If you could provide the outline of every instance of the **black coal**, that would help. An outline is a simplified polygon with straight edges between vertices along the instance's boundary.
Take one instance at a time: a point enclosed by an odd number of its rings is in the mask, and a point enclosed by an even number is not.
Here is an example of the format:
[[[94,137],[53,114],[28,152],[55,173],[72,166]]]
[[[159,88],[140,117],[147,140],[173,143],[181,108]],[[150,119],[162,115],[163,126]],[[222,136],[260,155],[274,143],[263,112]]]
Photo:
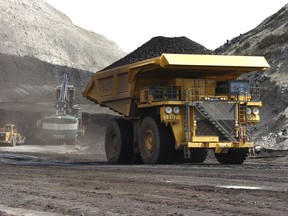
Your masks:
[[[163,53],[167,53],[190,54],[211,54],[214,52],[208,49],[203,46],[185,37],[174,37],[170,38],[161,36],[158,36],[153,38],[141,46],[131,53],[107,67],[102,70],[104,70],[113,68],[125,65],[152,58],[160,56]]]

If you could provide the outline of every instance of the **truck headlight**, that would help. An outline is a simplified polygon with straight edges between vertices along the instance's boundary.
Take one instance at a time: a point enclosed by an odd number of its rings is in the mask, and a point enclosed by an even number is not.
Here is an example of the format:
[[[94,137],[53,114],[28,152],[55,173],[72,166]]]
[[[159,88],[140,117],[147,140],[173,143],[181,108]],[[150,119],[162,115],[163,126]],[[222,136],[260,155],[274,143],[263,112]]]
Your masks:
[[[180,112],[180,108],[179,107],[175,107],[174,106],[173,111],[175,114],[179,114]]]
[[[258,115],[259,113],[259,109],[257,108],[253,108],[253,114]]]
[[[251,108],[247,108],[246,110],[246,114],[249,115],[253,112],[252,111]]]
[[[172,108],[170,107],[166,107],[165,110],[167,114],[171,114],[172,112]]]

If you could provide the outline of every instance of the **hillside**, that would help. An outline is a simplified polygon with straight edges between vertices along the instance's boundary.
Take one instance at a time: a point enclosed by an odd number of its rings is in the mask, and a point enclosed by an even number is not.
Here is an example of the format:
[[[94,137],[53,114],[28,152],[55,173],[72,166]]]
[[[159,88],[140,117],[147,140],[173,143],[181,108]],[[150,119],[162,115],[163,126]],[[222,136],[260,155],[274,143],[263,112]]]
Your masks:
[[[288,17],[288,4],[287,4],[273,15],[267,18],[255,28],[248,32],[227,42],[227,43],[215,50],[215,53],[229,55],[264,55],[271,66],[270,69],[263,74],[254,74],[249,77],[255,82],[258,82],[263,88],[262,95],[263,107],[261,111],[261,122],[254,132],[258,144],[267,148],[288,149],[288,99]]]
[[[74,25],[67,16],[58,11],[53,7],[41,0],[10,0],[8,1],[1,1],[0,10],[0,18],[1,22],[0,29],[0,53],[9,54],[19,56],[29,56],[34,57],[49,63],[71,67],[89,71],[97,71],[126,55],[116,44],[99,34],[82,29]]]
[[[278,12],[267,18],[254,29],[231,40],[222,46],[215,50],[215,53],[225,54],[232,55],[264,55],[270,63],[271,67],[265,74],[270,76],[272,82],[274,81],[281,85],[282,84],[288,83],[288,78],[287,74],[288,68],[288,36],[287,32],[288,26],[288,3],[283,7]]]
[[[12,0],[8,1],[1,1],[0,10],[0,18],[1,22],[0,29],[0,101],[2,109],[12,109],[21,107],[29,110],[34,109],[37,105],[47,102],[53,106],[50,102],[54,100],[54,91],[56,86],[60,84],[64,73],[68,73],[69,83],[76,86],[77,102],[81,101],[85,103],[90,103],[81,97],[81,93],[93,73],[101,69],[123,57],[125,53],[112,41],[99,34],[84,30],[74,25],[67,16],[58,11],[48,4],[41,0]],[[7,103],[17,103],[17,106],[8,107]]]

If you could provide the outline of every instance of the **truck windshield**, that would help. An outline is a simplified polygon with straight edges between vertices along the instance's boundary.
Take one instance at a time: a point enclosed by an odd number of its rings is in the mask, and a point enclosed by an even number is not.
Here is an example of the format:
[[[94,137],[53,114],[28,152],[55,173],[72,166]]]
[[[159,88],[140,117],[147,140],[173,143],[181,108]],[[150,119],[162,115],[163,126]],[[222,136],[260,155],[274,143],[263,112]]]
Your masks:
[[[243,81],[238,80],[236,81],[230,81],[229,84],[229,93],[232,95],[241,95],[246,94],[244,95],[250,94],[249,81]]]

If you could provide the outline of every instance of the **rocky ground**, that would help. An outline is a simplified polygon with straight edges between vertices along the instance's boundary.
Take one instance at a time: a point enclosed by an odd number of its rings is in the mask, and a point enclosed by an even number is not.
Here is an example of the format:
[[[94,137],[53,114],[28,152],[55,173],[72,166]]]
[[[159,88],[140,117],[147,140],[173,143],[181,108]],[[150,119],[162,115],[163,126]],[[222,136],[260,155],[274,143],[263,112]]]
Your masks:
[[[143,165],[108,165],[102,150],[98,147],[98,154],[87,150],[84,144],[75,148],[71,146],[33,146],[33,152],[29,151],[32,147],[24,146],[17,146],[16,148],[0,147],[0,167],[1,171],[0,180],[0,215],[7,216],[38,216],[43,215],[48,216],[73,215],[78,216],[111,215],[151,215],[184,216],[188,215],[211,216],[236,216],[258,215],[269,216],[274,215],[281,216],[287,215],[288,189],[288,152],[269,152],[254,156],[252,154],[243,165],[219,165],[212,155],[201,165],[189,164],[159,165],[155,166]]]

